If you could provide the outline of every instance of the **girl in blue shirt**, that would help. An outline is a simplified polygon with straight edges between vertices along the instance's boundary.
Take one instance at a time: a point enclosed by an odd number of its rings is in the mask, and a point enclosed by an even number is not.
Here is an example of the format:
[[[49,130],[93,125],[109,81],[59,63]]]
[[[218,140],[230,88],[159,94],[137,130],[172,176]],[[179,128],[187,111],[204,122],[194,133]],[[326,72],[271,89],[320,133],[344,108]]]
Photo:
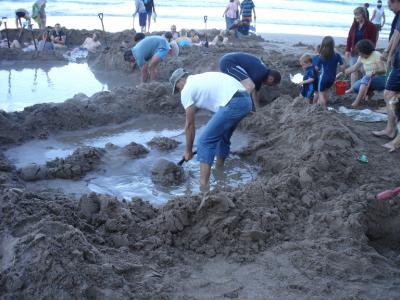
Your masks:
[[[335,45],[333,38],[331,36],[327,36],[322,39],[320,50],[320,55],[317,63],[317,67],[320,73],[318,84],[318,103],[325,108],[327,107],[329,96],[329,90],[335,81],[336,77],[337,64],[341,65],[342,72],[345,68],[342,58],[334,49]]]

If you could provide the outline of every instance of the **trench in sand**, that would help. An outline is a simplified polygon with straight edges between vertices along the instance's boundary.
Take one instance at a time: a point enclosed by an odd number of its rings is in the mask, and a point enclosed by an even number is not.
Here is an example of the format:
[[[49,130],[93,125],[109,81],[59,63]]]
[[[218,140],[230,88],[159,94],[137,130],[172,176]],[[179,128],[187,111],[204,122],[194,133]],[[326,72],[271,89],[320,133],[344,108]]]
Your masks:
[[[151,168],[157,159],[164,158],[177,163],[181,159],[184,149],[185,137],[182,133],[184,122],[184,116],[172,119],[158,115],[143,115],[122,125],[116,125],[73,132],[67,132],[53,136],[45,140],[34,140],[7,150],[6,155],[19,169],[33,163],[42,165],[56,157],[63,158],[71,154],[77,148],[83,146],[90,146],[103,148],[108,143],[122,147],[134,141],[147,147],[150,152],[144,157],[136,159],[130,159],[120,156],[106,157],[103,161],[100,170],[92,172],[79,180],[52,179],[26,183],[29,190],[34,190],[52,188],[61,189],[66,193],[73,193],[78,196],[91,191],[115,196],[121,199],[129,200],[133,197],[139,197],[154,204],[164,203],[173,196],[190,194],[199,192],[199,167],[196,157],[183,165],[185,172],[185,181],[180,185],[165,187],[154,184],[151,179]],[[211,186],[237,187],[241,184],[251,181],[256,175],[256,169],[248,163],[243,161],[237,155],[231,155],[227,161],[223,174],[214,170],[211,176]],[[146,143],[154,137],[170,137],[182,143],[175,149],[170,151],[164,151],[150,148]],[[247,145],[249,137],[238,131],[232,136],[232,147],[230,151],[234,152]],[[203,125],[209,115],[201,112],[198,117]],[[197,130],[197,136],[201,135],[202,127]]]

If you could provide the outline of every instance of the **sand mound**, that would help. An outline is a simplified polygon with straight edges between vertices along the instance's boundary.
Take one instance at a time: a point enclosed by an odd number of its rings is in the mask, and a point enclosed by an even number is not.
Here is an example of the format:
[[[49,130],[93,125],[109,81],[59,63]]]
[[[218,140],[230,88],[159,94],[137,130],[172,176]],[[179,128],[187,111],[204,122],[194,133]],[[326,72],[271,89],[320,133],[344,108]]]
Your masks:
[[[91,171],[95,170],[101,164],[101,159],[105,153],[104,149],[92,147],[80,147],[73,152],[73,154],[65,158],[57,158],[54,160],[48,162],[42,166],[35,164],[30,165],[19,170],[20,177],[26,181],[32,181],[55,178],[70,179],[77,179],[82,177]]]
[[[154,164],[151,169],[151,178],[153,182],[160,185],[165,186],[177,185],[183,182],[185,178],[184,173],[182,167],[178,166],[174,163],[165,159],[158,159]]]
[[[173,139],[165,137],[154,137],[152,140],[147,143],[151,148],[153,148],[164,151],[172,150],[176,148],[181,143]]]
[[[120,202],[114,198],[95,194],[83,196],[78,203],[64,195],[52,192],[34,193],[18,188],[3,185],[0,200],[0,249],[2,256],[0,268],[0,287],[5,297],[59,297],[63,298],[74,297],[117,298],[162,298],[174,296],[172,286],[182,288],[182,280],[175,274],[196,261],[195,255],[201,260],[224,258],[232,264],[238,263],[255,264],[264,257],[287,257],[288,261],[287,274],[302,274],[296,289],[290,288],[291,281],[279,279],[280,285],[300,298],[307,298],[314,293],[328,297],[357,296],[370,299],[382,293],[393,299],[400,292],[397,283],[400,275],[398,226],[400,207],[398,202],[378,203],[374,196],[380,185],[379,174],[386,171],[371,165],[363,165],[355,160],[356,154],[367,146],[365,141],[359,138],[359,131],[343,116],[323,111],[319,108],[305,105],[306,99],[300,98],[281,97],[244,121],[241,129],[250,131],[258,137],[241,155],[255,159],[261,169],[258,179],[237,190],[216,190],[203,196],[180,197],[157,209],[138,199],[128,203]],[[2,178],[15,177],[15,170],[3,161]],[[244,286],[236,291],[239,298],[248,289]],[[321,282],[340,288],[334,292]],[[272,265],[268,273],[280,271]],[[390,163],[389,158],[383,158],[383,164]],[[277,252],[275,256],[269,256],[272,250]]]

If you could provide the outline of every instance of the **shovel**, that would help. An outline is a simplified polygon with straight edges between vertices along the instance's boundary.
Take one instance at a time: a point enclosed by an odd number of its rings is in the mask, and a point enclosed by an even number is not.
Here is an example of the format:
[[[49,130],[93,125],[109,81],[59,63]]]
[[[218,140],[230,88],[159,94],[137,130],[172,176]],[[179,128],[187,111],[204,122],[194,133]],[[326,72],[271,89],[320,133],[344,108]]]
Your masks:
[[[182,166],[185,161],[186,161],[185,158],[182,158],[177,164],[178,166]],[[197,151],[194,151],[192,154],[193,156],[197,154]]]
[[[397,188],[390,190],[386,190],[380,193],[376,196],[378,200],[385,201],[385,200],[389,200],[395,196],[399,194],[400,194],[400,187],[397,187]]]
[[[103,33],[103,37],[105,42],[105,50],[109,50],[108,43],[107,45],[106,35],[104,27],[103,18],[103,13],[98,13],[98,16],[101,22],[102,26]]]
[[[206,41],[204,45],[207,49],[209,45],[208,41],[207,30],[207,23],[208,17],[206,16],[204,16],[205,30],[205,35]]]
[[[5,21],[3,21],[5,28],[7,41],[8,47],[9,49],[10,47],[9,37],[8,33],[7,22]],[[2,20],[6,20],[8,18],[6,17],[2,17]]]
[[[34,45],[36,52],[38,50],[37,47],[37,45],[35,39],[34,33],[32,29],[32,24],[31,24],[28,26],[31,32]]]

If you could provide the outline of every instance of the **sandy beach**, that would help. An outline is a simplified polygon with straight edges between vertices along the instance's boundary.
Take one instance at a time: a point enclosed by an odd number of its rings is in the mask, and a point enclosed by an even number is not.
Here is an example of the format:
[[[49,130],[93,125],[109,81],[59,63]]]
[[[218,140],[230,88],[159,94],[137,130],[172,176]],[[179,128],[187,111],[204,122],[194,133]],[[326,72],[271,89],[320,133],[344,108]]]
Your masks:
[[[179,57],[163,62],[158,69],[158,81],[141,84],[139,70],[133,70],[122,58],[123,51],[132,47],[133,30],[118,31],[120,24],[107,19],[105,25],[109,49],[90,54],[79,64],[86,64],[94,76],[81,81],[98,80],[105,89],[89,95],[79,93],[55,103],[37,103],[20,111],[0,112],[0,299],[323,299],[398,299],[400,294],[400,203],[398,198],[378,202],[375,194],[397,186],[400,173],[396,166],[400,156],[399,150],[389,155],[381,145],[386,141],[371,135],[371,131],[383,128],[384,122],[360,122],[338,112],[340,106],[350,107],[355,95],[337,96],[332,88],[330,110],[308,104],[306,99],[299,97],[299,87],[289,81],[289,74],[300,73],[299,56],[310,51],[322,37],[274,34],[270,33],[239,39],[230,38],[229,44],[212,47],[181,48]],[[271,67],[282,72],[282,83],[277,87],[262,87],[261,93],[262,108],[242,121],[234,138],[225,178],[213,172],[211,191],[203,194],[198,189],[198,162],[194,159],[179,169],[174,162],[166,174],[153,166],[159,157],[175,162],[180,160],[185,141],[182,132],[185,120],[179,96],[172,95],[168,78],[176,68],[183,67],[194,74],[218,70],[218,62],[223,53],[242,51],[257,55]],[[29,69],[68,65],[62,50],[47,54],[2,48],[0,52],[0,70],[10,71],[9,82],[13,83],[13,72],[23,72],[23,63],[29,61]],[[57,19],[68,28],[69,49],[80,45],[100,24],[98,18],[89,18],[87,30],[72,30],[67,19]],[[382,93],[376,93],[373,99],[360,107],[374,109],[384,106]],[[82,69],[69,68],[64,78],[79,77]],[[48,83],[49,94],[57,83],[51,76],[41,78]],[[200,113],[198,129],[208,120],[210,114]],[[195,27],[204,41],[202,24],[188,24],[188,28]],[[363,154],[369,158],[368,164],[356,159]],[[14,86],[9,83],[0,83],[12,93]],[[208,30],[209,38],[213,38],[219,30]],[[344,37],[337,37],[337,45],[344,45]],[[33,93],[30,76],[26,90]],[[127,18],[122,26],[131,27]]]

